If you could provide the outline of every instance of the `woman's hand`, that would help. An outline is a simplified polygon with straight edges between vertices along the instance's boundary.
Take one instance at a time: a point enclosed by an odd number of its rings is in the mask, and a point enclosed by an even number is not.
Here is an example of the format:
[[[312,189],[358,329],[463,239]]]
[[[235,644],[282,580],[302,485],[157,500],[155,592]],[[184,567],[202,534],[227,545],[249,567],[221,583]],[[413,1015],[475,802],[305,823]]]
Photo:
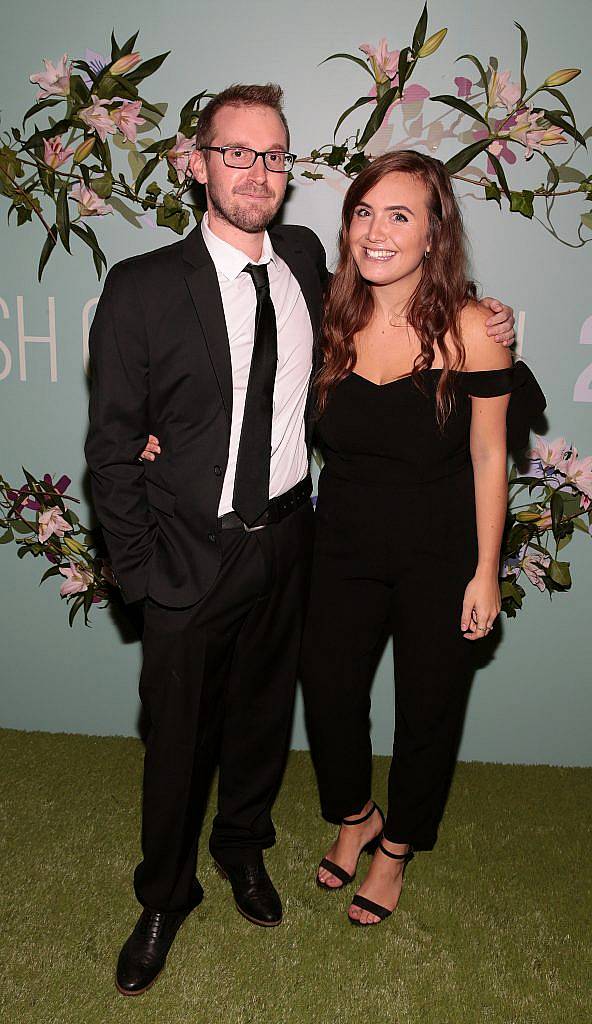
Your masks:
[[[155,461],[156,456],[160,454],[161,452],[159,440],[155,435],[150,434],[145,448],[139,457],[142,460],[151,461]]]
[[[481,573],[478,571],[466,587],[461,618],[461,630],[468,640],[482,639],[490,633],[494,623],[501,609],[501,598],[497,575]]]

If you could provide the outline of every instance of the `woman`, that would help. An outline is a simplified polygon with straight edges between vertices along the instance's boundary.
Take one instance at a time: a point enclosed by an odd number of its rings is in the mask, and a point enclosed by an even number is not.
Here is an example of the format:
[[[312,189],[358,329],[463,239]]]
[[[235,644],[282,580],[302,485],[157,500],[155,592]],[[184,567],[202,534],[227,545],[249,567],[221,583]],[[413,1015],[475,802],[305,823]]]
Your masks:
[[[347,911],[353,925],[375,925],[392,913],[400,896],[404,870],[414,851],[433,848],[454,764],[472,670],[473,641],[488,635],[500,610],[498,568],[507,501],[506,416],[510,392],[515,391],[512,416],[544,407],[544,399],[524,363],[513,367],[509,352],[486,336],[485,315],[474,300],[475,290],[467,276],[462,223],[448,173],[439,161],[408,150],[380,156],[353,181],[344,201],[338,265],[326,302],[323,364],[316,381],[319,414],[317,439],[325,461],[319,483],[311,596],[303,647],[302,676],[308,729],[325,818],[342,826],[318,871],[317,882],[326,889],[338,889],[352,881],[362,849],[375,850],[370,869]],[[370,686],[385,634],[393,632],[396,687],[396,724],[386,820],[371,798]]]

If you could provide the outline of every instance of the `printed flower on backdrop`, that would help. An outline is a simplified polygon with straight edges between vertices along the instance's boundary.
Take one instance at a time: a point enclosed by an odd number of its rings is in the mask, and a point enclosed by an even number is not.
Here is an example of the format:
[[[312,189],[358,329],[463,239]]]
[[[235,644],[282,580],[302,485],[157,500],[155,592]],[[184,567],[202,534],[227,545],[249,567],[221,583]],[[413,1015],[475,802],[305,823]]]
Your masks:
[[[545,591],[544,577],[546,573],[546,569],[549,565],[551,561],[550,555],[530,549],[528,549],[521,563],[521,567],[525,573],[530,582],[541,591]]]
[[[60,574],[64,576],[65,580],[60,587],[60,595],[64,597],[75,594],[85,592],[88,588],[92,581],[92,577],[91,573],[69,562],[69,567],[60,567]]]
[[[44,543],[53,535],[62,538],[66,532],[70,532],[73,528],[63,517],[59,509],[54,507],[40,514],[38,521],[38,538],[40,543]]]
[[[73,154],[75,150],[71,147],[64,150],[61,136],[54,136],[56,137],[44,140],[44,160],[47,165],[54,169],[58,168],[68,160]]]
[[[511,71],[499,72],[490,67],[491,74],[489,78],[488,89],[488,104],[490,108],[504,106],[509,111],[513,110],[520,98],[520,86],[510,80]]]
[[[114,134],[117,130],[117,126],[107,110],[105,109],[111,101],[104,99],[99,99],[95,94],[91,94],[92,106],[87,107],[79,111],[77,116],[86,124],[90,131],[95,132],[103,143],[105,142],[108,134]]]
[[[50,60],[43,59],[46,71],[30,75],[29,82],[39,85],[40,90],[36,97],[39,100],[54,96],[69,96],[70,86],[71,68],[68,64],[68,55],[64,54],[55,66]]]
[[[517,160],[516,154],[512,150],[505,139],[496,139],[487,147],[487,152],[511,165],[515,164]],[[473,138],[477,141],[488,137],[489,134],[486,128],[475,129],[472,134]],[[493,164],[488,158],[487,169],[488,173],[494,175],[496,172]],[[496,131],[505,122],[493,120],[493,130]]]
[[[179,184],[183,183],[186,177],[189,166],[189,161],[191,156],[195,150],[195,140],[187,138],[184,134],[178,131],[175,145],[166,154],[167,160],[171,166],[176,171]]]
[[[130,101],[123,100],[122,105],[111,112],[110,117],[128,142],[136,143],[137,134],[137,127],[146,123],[144,118],[139,116],[139,112],[142,106],[142,100]]]
[[[358,49],[365,54],[374,74],[377,83],[384,84],[390,82],[394,82],[398,75],[398,71],[399,51],[389,51],[387,41],[384,37],[379,42],[377,48],[368,43],[361,44]]]
[[[77,184],[72,189],[68,198],[75,200],[79,205],[79,212],[81,217],[96,216],[94,215],[102,216],[108,214],[113,213],[113,207],[105,202],[91,189],[82,184]]]
[[[589,499],[592,499],[592,456],[580,459],[577,456],[577,452],[574,451],[570,457],[565,463],[564,474],[565,472],[566,482],[570,484]]]
[[[462,76],[454,79],[455,84],[457,87],[457,96],[464,99],[470,96],[473,86],[472,81]]]
[[[87,48],[84,53],[83,60],[92,70],[97,75],[108,66],[109,62],[105,56]],[[79,72],[88,89],[92,89],[93,83],[91,79],[84,71]]]

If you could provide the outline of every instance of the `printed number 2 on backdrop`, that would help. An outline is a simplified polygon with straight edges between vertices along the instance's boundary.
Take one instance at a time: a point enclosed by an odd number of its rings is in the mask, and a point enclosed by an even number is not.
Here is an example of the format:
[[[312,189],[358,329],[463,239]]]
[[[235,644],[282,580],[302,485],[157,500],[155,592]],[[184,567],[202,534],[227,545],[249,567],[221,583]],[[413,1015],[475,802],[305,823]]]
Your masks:
[[[574,402],[592,402],[592,363],[590,363],[580,374],[575,383],[573,397]],[[581,329],[580,338],[580,344],[585,345],[592,345],[592,316],[589,316],[584,322]]]

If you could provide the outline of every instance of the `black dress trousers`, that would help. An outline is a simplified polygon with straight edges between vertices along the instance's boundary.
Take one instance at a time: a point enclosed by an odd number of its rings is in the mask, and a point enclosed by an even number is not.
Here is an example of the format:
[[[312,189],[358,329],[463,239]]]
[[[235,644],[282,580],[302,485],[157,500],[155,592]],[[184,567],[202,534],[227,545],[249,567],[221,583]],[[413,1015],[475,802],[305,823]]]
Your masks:
[[[284,767],[290,730],[305,600],[308,591],[314,513],[309,501],[278,523],[250,533],[241,529],[221,530],[217,539],[222,551],[222,568],[211,590],[198,604],[186,609],[169,609],[148,599],[145,611],[144,657],[139,693],[149,720],[144,769],[142,840],[143,859],[136,869],[134,881],[137,898],[144,906],[163,911],[186,909],[197,904],[202,891],[195,877],[199,833],[214,767],[219,764],[218,810],[210,839],[211,853],[225,864],[247,860],[275,842],[271,810]]]

